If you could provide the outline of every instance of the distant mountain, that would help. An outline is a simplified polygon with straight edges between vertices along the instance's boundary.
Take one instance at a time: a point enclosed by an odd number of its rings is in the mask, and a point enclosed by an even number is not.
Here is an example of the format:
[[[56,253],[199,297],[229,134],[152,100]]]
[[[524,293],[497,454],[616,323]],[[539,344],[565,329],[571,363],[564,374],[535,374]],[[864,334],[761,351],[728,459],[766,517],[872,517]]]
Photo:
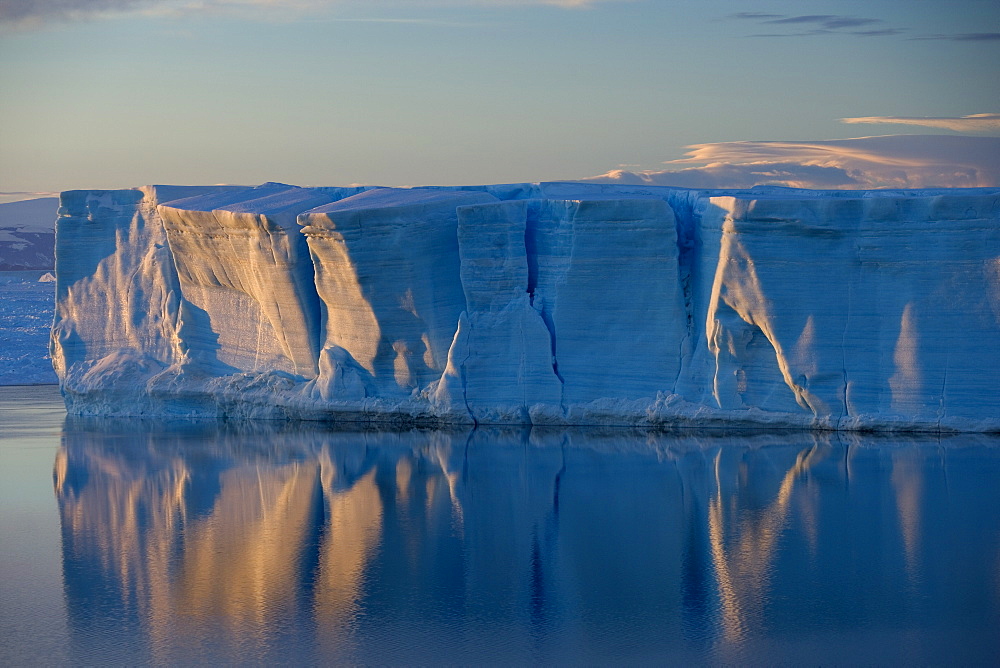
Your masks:
[[[50,197],[0,204],[0,271],[46,269],[52,269],[54,265],[54,226],[59,205],[59,198]]]

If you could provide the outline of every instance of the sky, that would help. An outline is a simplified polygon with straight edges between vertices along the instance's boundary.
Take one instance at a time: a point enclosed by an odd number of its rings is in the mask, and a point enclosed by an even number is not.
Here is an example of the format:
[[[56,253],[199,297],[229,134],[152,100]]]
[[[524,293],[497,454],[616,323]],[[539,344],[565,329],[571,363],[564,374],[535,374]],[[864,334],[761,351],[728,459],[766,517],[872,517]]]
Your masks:
[[[121,188],[153,183],[255,183],[278,181],[300,185],[421,185],[595,179],[719,187],[752,181],[816,187],[1000,185],[1000,5],[994,0],[756,0],[752,2],[698,0],[0,0],[0,191],[7,199],[76,188]],[[895,134],[901,139],[840,141]]]

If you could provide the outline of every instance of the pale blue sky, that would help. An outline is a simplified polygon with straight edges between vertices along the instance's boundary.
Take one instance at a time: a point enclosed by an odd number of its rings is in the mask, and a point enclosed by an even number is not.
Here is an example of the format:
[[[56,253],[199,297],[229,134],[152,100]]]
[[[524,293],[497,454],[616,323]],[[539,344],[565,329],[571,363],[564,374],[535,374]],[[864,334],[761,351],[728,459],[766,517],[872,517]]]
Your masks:
[[[409,0],[201,0],[197,10],[186,0],[0,0],[0,191],[126,187],[151,183],[258,183],[272,179],[300,185],[474,183],[585,178],[625,165],[631,170],[656,170],[692,144],[752,140],[817,140],[900,133],[951,133],[937,127],[841,124],[839,118],[865,116],[960,116],[1000,111],[1000,10],[995,0],[762,0],[750,4],[712,0],[604,0],[580,8],[501,0],[435,1]],[[96,7],[122,10],[108,15],[91,10]]]

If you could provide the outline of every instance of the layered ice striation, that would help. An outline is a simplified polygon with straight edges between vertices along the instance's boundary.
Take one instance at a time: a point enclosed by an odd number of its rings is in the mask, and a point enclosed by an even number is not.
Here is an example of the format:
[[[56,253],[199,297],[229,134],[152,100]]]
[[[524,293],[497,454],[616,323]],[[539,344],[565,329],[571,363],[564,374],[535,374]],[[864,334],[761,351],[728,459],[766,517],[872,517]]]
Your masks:
[[[469,423],[764,426],[812,428],[1000,431],[1000,189],[809,191],[769,187],[724,192],[566,182],[459,187],[389,188],[302,188],[285,185],[193,187],[153,186],[132,190],[63,192],[57,231],[57,301],[51,353],[71,413],[110,415],[173,415],[373,421],[413,424]]]

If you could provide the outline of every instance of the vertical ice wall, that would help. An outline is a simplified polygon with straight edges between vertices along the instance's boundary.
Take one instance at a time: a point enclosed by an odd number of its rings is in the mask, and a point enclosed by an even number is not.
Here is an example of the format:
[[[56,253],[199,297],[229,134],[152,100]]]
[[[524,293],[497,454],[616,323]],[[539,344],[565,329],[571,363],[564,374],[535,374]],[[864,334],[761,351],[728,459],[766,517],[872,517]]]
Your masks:
[[[529,291],[550,332],[556,372],[563,384],[562,402],[567,411],[598,400],[627,401],[655,397],[658,392],[671,390],[680,369],[681,346],[686,332],[686,319],[679,287],[677,238],[672,210],[664,201],[653,199],[612,199],[604,200],[540,200],[530,206],[527,242],[529,262]],[[606,410],[616,412],[621,408],[611,405]]]
[[[62,194],[57,227],[56,250],[58,259],[56,309],[51,342],[52,361],[67,396],[92,393],[99,405],[94,410],[108,410],[132,391],[130,385],[178,361],[178,302],[181,294],[165,234],[156,211],[157,202],[230,190],[225,187],[148,186],[140,189],[107,191],[70,191]]]
[[[656,199],[608,199],[604,200],[524,200],[464,207],[458,212],[462,277],[468,311],[458,328],[448,370],[437,393],[438,400],[446,394],[454,403],[459,381],[470,413],[480,422],[533,422],[588,421],[622,413],[621,401],[652,400],[662,391],[671,392],[680,369],[681,347],[686,335],[686,320],[678,277],[676,232],[672,212],[664,201]]]
[[[51,347],[71,411],[111,414],[159,413],[348,419],[608,424],[743,423],[832,428],[1000,429],[1000,396],[992,389],[1000,368],[1000,191],[990,189],[832,193],[767,188],[723,193],[662,188],[545,183],[451,188],[378,189],[300,188],[286,185],[64,192],[58,231],[58,302]]]
[[[400,398],[409,396],[442,376],[460,313],[466,308],[460,277],[456,209],[460,206],[497,200],[486,192],[435,190],[374,189],[316,209],[299,216],[314,263],[316,284],[323,310],[323,331],[321,335],[320,374],[315,386],[324,400],[358,401],[368,397]]]
[[[1000,409],[994,381],[1000,372],[1000,312],[997,308],[1000,250],[1000,198],[978,195],[938,194],[924,197],[814,198],[748,199],[714,197],[701,225],[706,244],[700,257],[706,278],[714,269],[714,280],[702,283],[698,305],[704,304],[705,333],[687,377],[692,399],[723,409],[805,415],[826,426],[874,426],[911,425],[979,428],[997,421]]]
[[[187,342],[192,356],[207,372],[222,375],[239,371],[277,370],[302,378],[315,378],[318,351],[319,307],[308,250],[295,220],[298,213],[335,201],[343,196],[334,189],[299,188],[280,184],[266,184],[257,188],[221,193],[177,201],[158,207],[176,263],[183,294],[183,339]]]
[[[467,409],[478,422],[527,423],[561,411],[562,384],[555,371],[552,336],[539,311],[533,307],[526,243],[529,202],[523,200],[464,206],[458,209],[458,237],[461,256],[461,282],[465,293],[466,312],[461,316],[449,354],[448,366],[436,390],[435,399],[440,405],[456,410]]]

